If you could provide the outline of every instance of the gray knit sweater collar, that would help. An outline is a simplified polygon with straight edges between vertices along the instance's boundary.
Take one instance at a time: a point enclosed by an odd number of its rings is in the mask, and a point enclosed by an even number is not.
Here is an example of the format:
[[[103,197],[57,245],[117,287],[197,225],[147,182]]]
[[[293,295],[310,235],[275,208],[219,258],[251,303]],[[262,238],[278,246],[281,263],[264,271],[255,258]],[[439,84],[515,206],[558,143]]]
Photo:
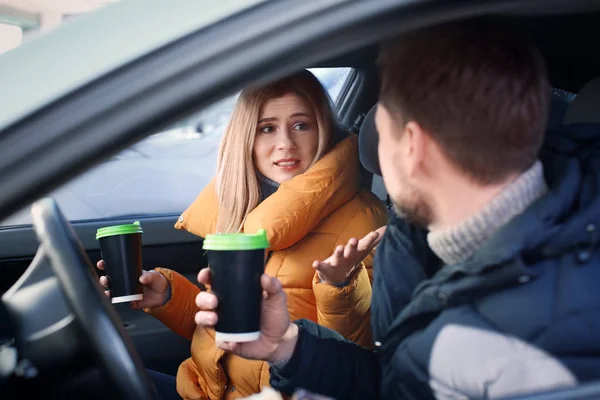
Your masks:
[[[548,189],[543,174],[543,166],[539,160],[530,168],[509,185],[479,212],[453,227],[439,231],[429,233],[427,239],[430,247],[436,255],[449,265],[456,264],[468,259],[480,248],[482,244],[490,238],[502,227],[515,217],[525,211],[526,208],[546,193]]]

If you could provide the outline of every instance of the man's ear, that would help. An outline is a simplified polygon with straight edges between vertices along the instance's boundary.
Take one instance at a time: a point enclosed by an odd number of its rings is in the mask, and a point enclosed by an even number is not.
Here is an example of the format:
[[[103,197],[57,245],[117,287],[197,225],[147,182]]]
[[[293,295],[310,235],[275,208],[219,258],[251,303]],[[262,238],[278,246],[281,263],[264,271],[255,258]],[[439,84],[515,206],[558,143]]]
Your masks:
[[[415,175],[423,166],[427,154],[429,143],[429,137],[418,123],[414,121],[410,121],[404,126],[403,138],[407,141],[405,149],[407,149],[405,155],[407,163],[407,173],[410,175]]]
[[[392,114],[380,103],[378,103],[375,119],[376,128],[380,136],[385,134],[389,138],[396,141],[400,138],[403,127],[399,126],[392,116]]]

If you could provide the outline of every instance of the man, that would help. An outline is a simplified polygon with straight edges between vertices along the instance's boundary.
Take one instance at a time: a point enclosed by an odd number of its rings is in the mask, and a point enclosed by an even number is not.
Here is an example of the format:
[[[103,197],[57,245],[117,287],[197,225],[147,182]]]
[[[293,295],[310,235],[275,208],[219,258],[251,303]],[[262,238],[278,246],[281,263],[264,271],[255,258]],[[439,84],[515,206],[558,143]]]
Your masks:
[[[272,387],[290,393],[298,387],[340,399],[407,398],[492,398],[548,390],[600,377],[600,296],[595,288],[600,278],[600,257],[595,251],[600,213],[597,201],[600,177],[594,150],[578,148],[575,136],[563,136],[569,154],[555,150],[540,152],[547,118],[550,90],[542,56],[522,41],[500,31],[471,22],[439,26],[408,34],[383,46],[380,56],[382,86],[376,121],[379,134],[379,159],[385,184],[400,218],[390,225],[377,251],[372,303],[373,351],[349,343],[331,331],[305,321],[290,324],[281,287],[275,278],[261,277],[266,296],[263,305],[261,339],[245,344],[220,343],[221,347],[245,357],[270,361]],[[428,229],[427,244],[444,265],[433,277],[427,277],[421,264],[424,249],[413,240],[414,230],[407,220]],[[198,296],[196,322],[202,326],[215,324],[217,299],[206,291]],[[201,271],[199,281],[208,283],[208,271]]]

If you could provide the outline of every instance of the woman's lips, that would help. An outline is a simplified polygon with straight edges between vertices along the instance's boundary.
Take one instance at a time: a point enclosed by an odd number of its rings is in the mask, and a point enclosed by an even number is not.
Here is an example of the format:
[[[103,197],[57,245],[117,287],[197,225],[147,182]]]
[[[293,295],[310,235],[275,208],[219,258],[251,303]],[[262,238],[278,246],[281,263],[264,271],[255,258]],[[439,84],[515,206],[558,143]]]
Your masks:
[[[275,162],[274,165],[283,170],[287,172],[287,171],[291,171],[296,169],[299,168],[300,164],[300,160],[296,159],[282,159]]]

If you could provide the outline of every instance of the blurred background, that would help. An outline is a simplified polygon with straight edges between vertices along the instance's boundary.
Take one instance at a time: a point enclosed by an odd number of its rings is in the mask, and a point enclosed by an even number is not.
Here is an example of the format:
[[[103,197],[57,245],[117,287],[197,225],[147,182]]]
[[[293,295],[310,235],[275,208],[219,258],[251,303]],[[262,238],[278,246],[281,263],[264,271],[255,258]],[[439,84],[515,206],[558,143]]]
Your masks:
[[[34,37],[58,26],[65,21],[93,11],[107,4],[119,0],[0,0],[0,53],[7,51]]]
[[[72,222],[121,217],[135,218],[151,215],[177,215],[186,209],[214,175],[219,143],[237,98],[236,94],[197,112],[164,130],[155,133],[60,188],[51,194],[58,202],[66,216]],[[104,7],[109,7],[118,0],[0,0],[0,56],[65,24],[72,23],[85,24],[85,16]],[[351,72],[351,68],[317,68],[311,70],[320,80],[335,103]],[[0,229],[32,224],[28,206],[0,223]],[[38,73],[44,73],[41,66]]]

